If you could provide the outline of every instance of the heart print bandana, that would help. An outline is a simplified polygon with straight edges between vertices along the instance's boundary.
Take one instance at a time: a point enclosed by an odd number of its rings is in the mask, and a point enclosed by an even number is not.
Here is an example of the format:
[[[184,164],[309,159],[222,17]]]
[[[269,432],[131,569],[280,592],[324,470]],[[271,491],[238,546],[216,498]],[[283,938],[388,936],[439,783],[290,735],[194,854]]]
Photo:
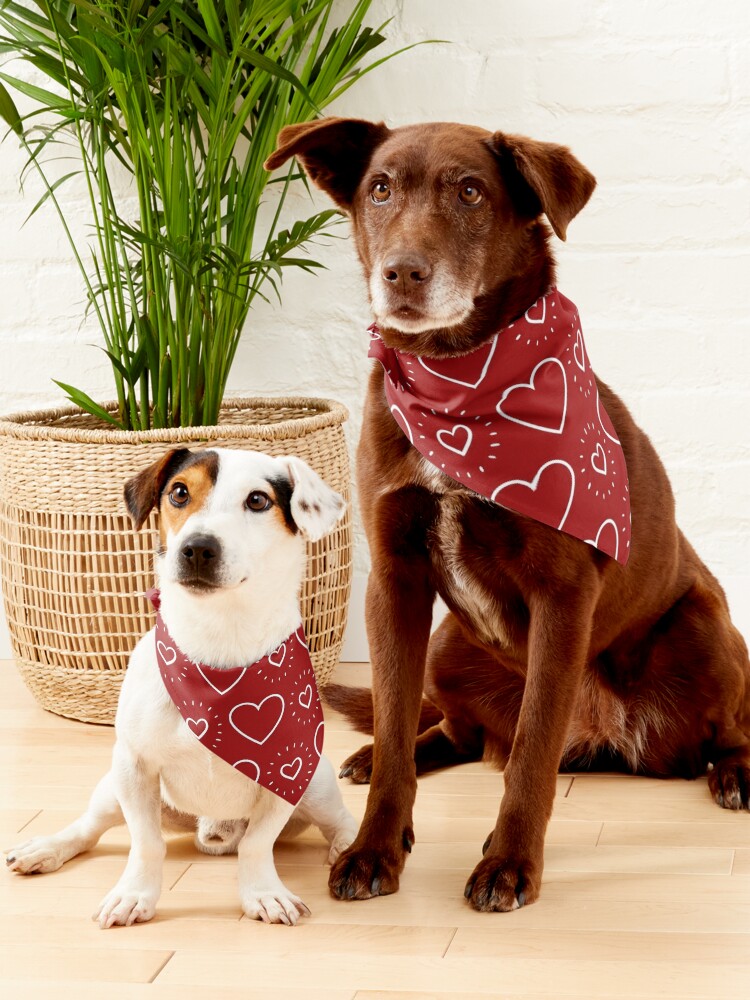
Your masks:
[[[629,555],[631,525],[627,470],[622,448],[601,401],[584,344],[578,312],[574,304],[553,287],[521,316],[471,353],[444,359],[418,357],[387,347],[372,326],[369,355],[383,364],[385,393],[393,417],[414,447],[435,467],[468,488],[502,506],[556,528],[593,545],[624,565]]]
[[[274,650],[255,663],[226,669],[214,668],[190,660],[177,646],[171,637],[159,612],[159,591],[150,591],[147,595],[157,611],[155,639],[158,666],[167,692],[193,735],[208,749],[245,775],[292,804],[300,800],[312,778],[321,756],[324,731],[322,708],[302,625]]]

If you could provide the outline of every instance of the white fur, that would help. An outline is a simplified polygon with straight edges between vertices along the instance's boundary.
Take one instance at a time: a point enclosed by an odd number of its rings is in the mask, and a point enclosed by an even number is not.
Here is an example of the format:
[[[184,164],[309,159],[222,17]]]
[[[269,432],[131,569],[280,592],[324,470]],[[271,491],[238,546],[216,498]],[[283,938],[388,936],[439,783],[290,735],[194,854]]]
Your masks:
[[[153,917],[160,892],[165,847],[160,817],[164,805],[199,819],[195,842],[209,853],[238,852],[240,901],[248,917],[294,925],[308,907],[280,881],[273,862],[273,844],[283,831],[295,832],[311,823],[317,825],[330,843],[330,862],[355,838],[356,822],[345,807],[329,761],[323,756],[308,788],[296,808],[235,770],[194,738],[166,691],[157,666],[153,631],[136,645],[123,683],[115,721],[116,739],[110,772],[98,783],[85,814],[54,836],[34,838],[8,852],[7,867],[20,874],[54,871],[75,855],[91,848],[108,828],[125,820],[131,833],[131,848],[124,873],[93,916],[102,927],[145,921]],[[295,484],[291,502],[305,498],[312,517],[303,529],[309,537],[322,537],[343,514],[343,500],[298,458],[277,459],[255,453],[219,449],[219,475],[207,503],[166,540],[166,553],[157,559],[162,615],[170,634],[188,657],[220,668],[257,660],[279,645],[300,624],[299,593],[305,558],[304,535],[290,532],[272,512],[255,513],[244,508],[244,500],[253,489],[269,489],[267,479],[286,475]],[[188,535],[206,531],[218,538],[222,544],[221,589],[198,595],[178,584],[177,552]]]
[[[403,333],[414,334],[440,328],[447,328],[461,324],[475,308],[474,297],[476,293],[470,294],[447,275],[437,271],[433,274],[423,306],[426,315],[418,318],[400,317],[392,312],[391,289],[383,281],[380,267],[373,267],[369,281],[370,302],[376,321],[380,326],[395,329]]]

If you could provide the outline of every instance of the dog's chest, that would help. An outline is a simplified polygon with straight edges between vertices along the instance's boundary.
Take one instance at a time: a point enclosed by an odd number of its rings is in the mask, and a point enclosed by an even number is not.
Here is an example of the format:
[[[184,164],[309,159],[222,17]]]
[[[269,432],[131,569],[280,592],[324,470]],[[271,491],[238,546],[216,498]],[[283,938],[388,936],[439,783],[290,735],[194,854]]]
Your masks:
[[[433,567],[436,572],[439,593],[445,602],[476,636],[479,641],[490,647],[507,646],[510,640],[506,609],[501,587],[490,587],[481,578],[466,551],[461,523],[450,503],[443,502],[437,530],[430,550]]]

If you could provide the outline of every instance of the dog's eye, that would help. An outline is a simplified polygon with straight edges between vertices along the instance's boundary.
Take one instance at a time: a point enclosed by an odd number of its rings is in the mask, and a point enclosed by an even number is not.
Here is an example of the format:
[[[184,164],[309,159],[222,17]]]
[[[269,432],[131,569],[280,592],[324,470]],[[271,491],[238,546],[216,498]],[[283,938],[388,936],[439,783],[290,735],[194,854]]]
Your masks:
[[[245,502],[245,506],[250,510],[256,512],[267,510],[273,503],[267,494],[261,491],[253,491],[248,496]]]
[[[176,507],[184,507],[189,500],[189,492],[187,486],[181,482],[175,482],[169,494],[169,499],[172,505]]]
[[[459,200],[464,204],[473,206],[479,204],[483,198],[481,191],[473,185],[468,184],[463,186],[459,192]]]
[[[370,191],[371,200],[377,204],[381,204],[387,201],[391,195],[391,190],[388,184],[383,181],[378,181],[373,184]]]

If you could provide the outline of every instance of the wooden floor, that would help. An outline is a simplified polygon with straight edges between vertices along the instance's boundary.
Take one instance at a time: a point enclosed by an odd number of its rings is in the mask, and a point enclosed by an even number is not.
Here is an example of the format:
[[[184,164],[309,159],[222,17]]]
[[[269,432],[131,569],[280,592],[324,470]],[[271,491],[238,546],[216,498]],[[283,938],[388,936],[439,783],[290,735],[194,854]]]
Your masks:
[[[618,776],[559,777],[556,805],[547,838],[545,881],[540,902],[513,914],[478,915],[462,900],[462,889],[495,818],[503,779],[478,763],[421,779],[415,814],[417,842],[397,895],[344,904],[328,897],[322,839],[312,834],[277,849],[281,878],[309,904],[313,915],[295,928],[262,925],[242,917],[236,900],[235,858],[207,858],[185,837],[169,841],[164,892],[156,918],[148,924],[102,931],[89,919],[100,898],[113,886],[124,864],[128,841],[125,829],[110,832],[95,850],[50,875],[25,878],[0,871],[0,995],[6,1000],[119,1000],[123,998],[170,1000],[447,1000],[535,998],[750,998],[750,815],[722,812],[709,799],[705,782],[661,782]],[[55,831],[80,812],[97,777],[107,769],[114,731],[63,720],[38,709],[10,663],[0,663],[0,846],[6,847],[33,834]],[[325,747],[335,764],[363,741],[335,716],[329,717]],[[354,815],[362,815],[367,789],[341,784]],[[362,668],[343,666],[338,679],[359,679]]]

